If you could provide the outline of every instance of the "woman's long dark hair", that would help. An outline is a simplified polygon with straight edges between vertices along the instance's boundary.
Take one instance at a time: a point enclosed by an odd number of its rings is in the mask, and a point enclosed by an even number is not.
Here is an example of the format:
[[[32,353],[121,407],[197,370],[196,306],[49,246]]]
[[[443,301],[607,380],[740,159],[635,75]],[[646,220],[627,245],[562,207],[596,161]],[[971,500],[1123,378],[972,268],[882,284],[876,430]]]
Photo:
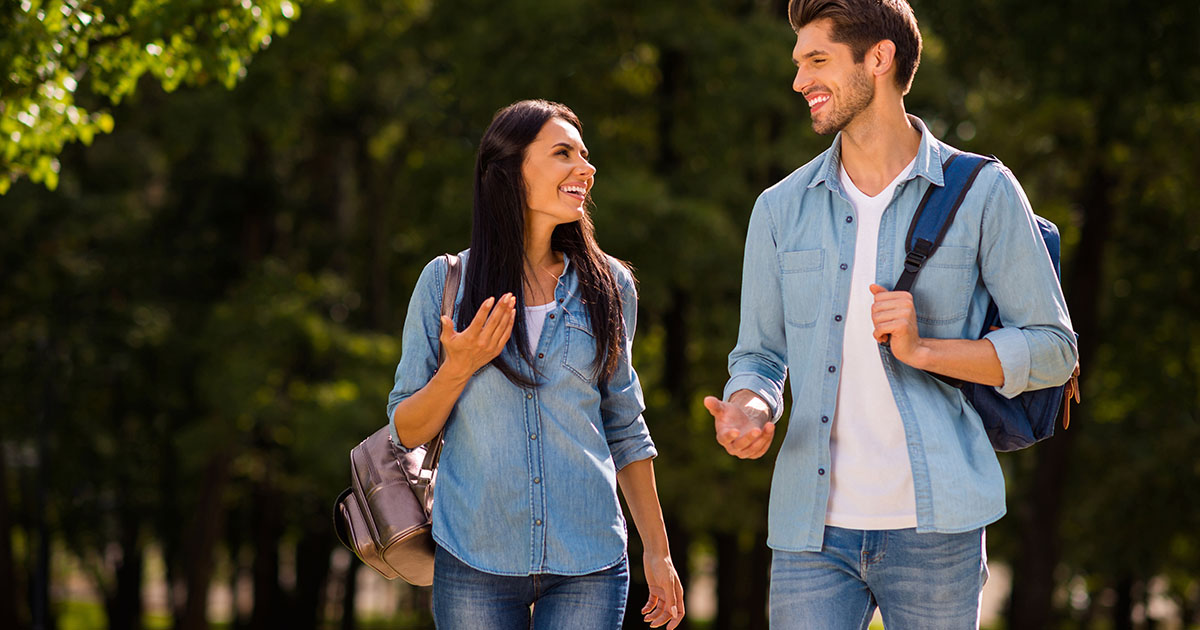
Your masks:
[[[559,118],[582,130],[582,124],[571,110],[562,104],[541,100],[518,101],[499,111],[481,139],[475,167],[473,225],[463,298],[457,321],[458,330],[466,329],[485,299],[511,293],[517,298],[514,328],[508,344],[532,368],[531,350],[527,341],[524,294],[526,190],[522,171],[526,150],[549,120]],[[586,212],[581,220],[556,226],[551,236],[551,249],[565,253],[578,276],[580,296],[589,316],[596,343],[593,365],[602,383],[615,372],[625,332],[618,285],[609,266],[608,258],[596,242],[590,214]],[[536,384],[498,356],[490,362],[515,384],[527,387]]]

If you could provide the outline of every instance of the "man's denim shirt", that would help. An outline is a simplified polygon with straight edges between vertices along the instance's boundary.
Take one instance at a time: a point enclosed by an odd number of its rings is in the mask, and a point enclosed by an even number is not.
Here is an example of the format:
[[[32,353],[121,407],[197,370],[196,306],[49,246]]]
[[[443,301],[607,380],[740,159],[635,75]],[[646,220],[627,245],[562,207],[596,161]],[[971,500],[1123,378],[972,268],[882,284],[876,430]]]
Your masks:
[[[636,293],[630,272],[614,260],[609,263],[621,291],[622,309],[627,332],[616,372],[607,383],[599,383],[592,365],[596,345],[589,319],[579,295],[577,274],[568,259],[555,291],[557,306],[547,316],[534,355],[541,386],[523,389],[509,382],[495,366],[485,366],[470,379],[447,421],[445,444],[439,465],[432,519],[435,542],[475,569],[502,575],[556,574],[581,575],[613,566],[625,558],[626,528],[616,493],[616,474],[624,465],[657,455],[642,415],[644,404],[640,382],[629,360],[636,318]],[[448,269],[440,257],[424,267],[410,302],[403,332],[403,351],[387,406],[388,424],[397,443],[392,416],[397,405],[428,383],[438,364],[441,295]],[[509,347],[502,352],[507,362],[532,379],[528,366]],[[460,253],[465,268],[469,263],[469,250]],[[462,296],[461,282],[455,308],[455,321]]]
[[[730,355],[725,397],[745,388],[765,399],[777,420],[782,413],[784,381],[790,367],[792,403],[789,426],[778,456],[771,488],[768,545],[776,550],[801,551],[821,549],[830,484],[830,432],[835,409],[856,236],[855,213],[839,183],[841,135],[830,149],[761,194],[751,214],[746,242],[738,344]],[[1066,304],[1027,199],[1011,172],[995,163],[985,166],[967,195],[940,248],[928,261],[912,289],[921,337],[974,339],[982,326],[990,293],[997,303],[1005,327],[988,334],[1003,367],[1004,385],[997,390],[1006,396],[1065,383],[1076,364],[1077,351]],[[914,481],[918,532],[958,533],[978,528],[999,519],[1005,512],[1005,489],[1001,469],[978,416],[959,391],[895,359],[887,347],[878,347],[903,422]],[[905,238],[917,205],[930,185],[943,185],[943,164],[952,148],[932,137],[921,120],[909,117],[922,136],[915,165],[884,211],[879,232],[876,283],[890,289],[900,276],[905,256]]]

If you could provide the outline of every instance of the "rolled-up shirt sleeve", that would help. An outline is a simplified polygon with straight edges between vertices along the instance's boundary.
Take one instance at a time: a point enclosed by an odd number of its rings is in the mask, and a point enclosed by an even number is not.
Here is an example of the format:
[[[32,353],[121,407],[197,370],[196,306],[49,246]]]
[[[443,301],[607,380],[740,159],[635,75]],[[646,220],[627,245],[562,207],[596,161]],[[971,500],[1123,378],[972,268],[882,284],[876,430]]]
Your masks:
[[[998,173],[992,185],[984,211],[980,250],[980,263],[982,278],[988,292],[997,305],[1003,327],[984,336],[995,346],[1006,382],[995,390],[1010,399],[1023,392],[1061,385],[1070,378],[1078,358],[1077,344],[1060,283],[1039,231],[1032,209],[1023,190],[1007,168],[995,167]]]
[[[393,420],[394,413],[398,405],[426,385],[438,367],[439,349],[441,296],[446,270],[444,262],[439,257],[427,264],[420,275],[409,303],[402,335],[402,356],[396,369],[394,386],[389,395],[386,409],[388,426],[394,444],[404,448],[398,437]]]
[[[768,404],[773,418],[778,421],[782,413],[784,386],[787,374],[786,343],[783,303],[775,233],[768,202],[764,196],[760,195],[751,214],[746,241],[744,258],[738,343],[729,356],[729,372],[731,377],[724,388],[724,400],[743,388],[756,394]]]
[[[607,382],[601,384],[601,415],[606,437],[615,467],[618,471],[633,462],[656,457],[657,453],[643,415],[645,408],[644,397],[639,378],[632,365],[632,345],[636,326],[637,308],[637,296],[632,277],[622,264],[613,261],[611,265],[620,291],[622,311],[626,332],[621,344],[621,352],[615,372]]]

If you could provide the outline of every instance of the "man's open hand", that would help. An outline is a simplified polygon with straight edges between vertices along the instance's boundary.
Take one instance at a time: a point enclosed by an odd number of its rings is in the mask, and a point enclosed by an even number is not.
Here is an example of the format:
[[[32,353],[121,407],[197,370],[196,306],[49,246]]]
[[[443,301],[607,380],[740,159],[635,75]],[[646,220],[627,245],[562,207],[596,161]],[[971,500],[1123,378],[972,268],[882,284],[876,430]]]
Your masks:
[[[744,459],[753,459],[761,457],[769,449],[774,435],[775,423],[770,420],[769,410],[765,402],[747,390],[741,390],[732,395],[730,403],[708,395],[704,400],[705,407],[713,415],[716,438],[729,454]]]

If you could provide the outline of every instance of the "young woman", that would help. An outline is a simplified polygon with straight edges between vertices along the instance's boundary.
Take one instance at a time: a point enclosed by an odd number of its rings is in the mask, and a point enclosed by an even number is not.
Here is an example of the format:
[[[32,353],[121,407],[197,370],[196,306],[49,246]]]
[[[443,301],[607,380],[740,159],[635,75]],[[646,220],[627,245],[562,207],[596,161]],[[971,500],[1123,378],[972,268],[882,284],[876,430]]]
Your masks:
[[[577,116],[562,104],[537,100],[514,103],[498,112],[481,140],[474,177],[474,221],[470,249],[459,254],[465,267],[456,305],[456,322],[439,314],[447,268],[439,258],[427,265],[417,283],[405,322],[402,354],[388,408],[395,439],[411,449],[446,431],[434,500],[433,533],[437,546],[433,592],[433,613],[439,629],[615,629],[621,627],[629,585],[625,524],[616,493],[619,484],[644,545],[644,565],[651,596],[642,611],[652,627],[676,628],[684,614],[682,587],[671,558],[650,460],[657,454],[643,419],[643,395],[630,356],[636,313],[636,292],[631,271],[598,248],[587,206],[596,170],[589,162]],[[437,367],[439,345],[447,351],[444,365]]]

